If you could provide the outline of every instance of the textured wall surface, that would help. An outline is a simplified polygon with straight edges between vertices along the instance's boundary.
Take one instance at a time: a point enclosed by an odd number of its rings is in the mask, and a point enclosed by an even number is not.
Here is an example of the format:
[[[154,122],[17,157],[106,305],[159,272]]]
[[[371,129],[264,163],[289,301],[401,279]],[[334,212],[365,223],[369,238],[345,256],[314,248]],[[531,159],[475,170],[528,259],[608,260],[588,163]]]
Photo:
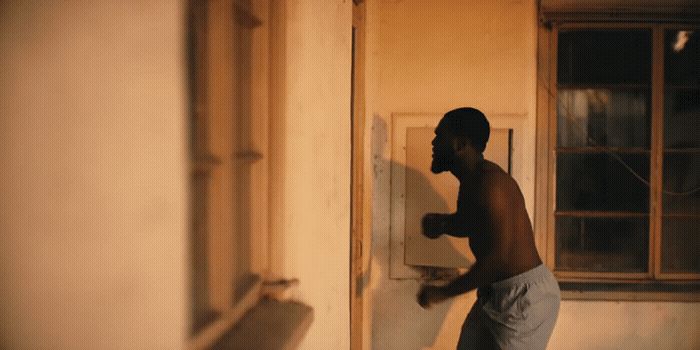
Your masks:
[[[0,349],[180,349],[187,334],[186,258],[188,165],[186,155],[187,98],[186,93],[184,1],[4,1],[0,3],[0,170],[0,331]]]
[[[348,0],[286,1],[283,52],[284,70],[273,66],[273,71],[283,71],[284,91],[278,92],[284,96],[279,114],[273,117],[272,174],[272,190],[274,194],[272,211],[273,249],[274,268],[290,278],[299,278],[300,284],[293,297],[314,308],[314,321],[301,345],[301,349],[349,349],[349,295],[351,120],[350,116],[351,86],[352,2]],[[272,11],[282,10],[278,5]]]

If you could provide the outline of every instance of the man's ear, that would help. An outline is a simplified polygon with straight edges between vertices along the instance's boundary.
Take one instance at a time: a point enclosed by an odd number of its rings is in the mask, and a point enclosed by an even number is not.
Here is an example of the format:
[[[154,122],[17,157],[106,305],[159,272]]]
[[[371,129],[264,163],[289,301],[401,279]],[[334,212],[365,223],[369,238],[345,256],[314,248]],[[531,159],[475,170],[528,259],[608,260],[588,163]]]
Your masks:
[[[452,146],[455,153],[457,153],[465,149],[470,144],[469,140],[463,137],[454,137],[452,140]]]

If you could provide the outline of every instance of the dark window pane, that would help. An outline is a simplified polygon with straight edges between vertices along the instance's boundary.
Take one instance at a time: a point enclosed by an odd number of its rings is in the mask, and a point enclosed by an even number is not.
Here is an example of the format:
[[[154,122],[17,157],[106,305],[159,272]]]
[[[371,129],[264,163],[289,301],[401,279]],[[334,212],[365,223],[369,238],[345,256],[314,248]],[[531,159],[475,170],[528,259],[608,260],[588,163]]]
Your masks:
[[[665,41],[664,45],[665,57],[665,66],[664,68],[666,84],[676,86],[700,86],[700,32],[674,30],[670,30],[665,32]]]
[[[667,149],[677,149],[700,148],[700,89],[666,89],[665,94],[664,131],[664,147]]]
[[[557,194],[557,211],[583,210],[590,211],[603,211],[648,212],[649,202],[649,188],[637,178],[616,159],[608,154],[561,154],[557,155],[557,178],[556,182]],[[638,174],[645,179],[649,179],[649,156],[644,154],[640,155],[618,154],[620,158]]]
[[[560,271],[624,272],[646,272],[648,264],[648,218],[591,218],[569,217],[556,217],[556,269]]]
[[[573,30],[560,32],[558,46],[558,84],[649,84],[651,80],[651,32],[647,30]]]
[[[560,89],[558,93],[558,103],[557,107],[558,121],[558,147],[604,146],[649,148],[650,140],[650,116],[649,89]]]
[[[663,187],[664,191],[663,198],[663,210],[665,214],[685,214],[700,215],[700,191],[692,191],[700,186],[700,152],[665,152],[664,159]]]
[[[696,218],[664,218],[663,223],[662,254],[661,264],[662,272],[671,273],[700,273],[700,219]]]

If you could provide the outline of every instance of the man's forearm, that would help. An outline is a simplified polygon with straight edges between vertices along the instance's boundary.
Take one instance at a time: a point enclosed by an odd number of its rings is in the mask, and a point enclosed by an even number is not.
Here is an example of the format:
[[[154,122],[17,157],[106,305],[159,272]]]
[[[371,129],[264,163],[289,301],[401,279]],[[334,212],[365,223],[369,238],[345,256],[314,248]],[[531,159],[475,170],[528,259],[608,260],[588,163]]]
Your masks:
[[[494,283],[502,279],[504,277],[496,272],[501,270],[497,268],[495,260],[491,262],[483,261],[484,262],[477,261],[468,272],[458,277],[443,287],[443,292],[449,297],[456,296],[470,291],[474,289]]]
[[[464,229],[464,225],[460,224],[459,216],[455,213],[449,214],[446,218],[446,234],[451,236],[458,237],[468,237],[467,233]]]

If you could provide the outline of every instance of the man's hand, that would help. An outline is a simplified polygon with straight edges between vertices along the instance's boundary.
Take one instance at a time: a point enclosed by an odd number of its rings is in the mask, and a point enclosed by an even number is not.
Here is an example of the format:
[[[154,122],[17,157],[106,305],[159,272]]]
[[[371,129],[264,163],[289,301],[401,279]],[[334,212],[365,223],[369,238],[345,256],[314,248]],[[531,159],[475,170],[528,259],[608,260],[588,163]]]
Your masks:
[[[447,232],[448,228],[448,221],[450,216],[449,214],[429,213],[423,217],[422,221],[422,225],[423,235],[431,239],[434,239]]]
[[[443,287],[434,286],[430,285],[422,285],[421,289],[417,295],[417,300],[420,306],[427,309],[432,305],[443,301],[448,299],[448,295],[444,293]]]

